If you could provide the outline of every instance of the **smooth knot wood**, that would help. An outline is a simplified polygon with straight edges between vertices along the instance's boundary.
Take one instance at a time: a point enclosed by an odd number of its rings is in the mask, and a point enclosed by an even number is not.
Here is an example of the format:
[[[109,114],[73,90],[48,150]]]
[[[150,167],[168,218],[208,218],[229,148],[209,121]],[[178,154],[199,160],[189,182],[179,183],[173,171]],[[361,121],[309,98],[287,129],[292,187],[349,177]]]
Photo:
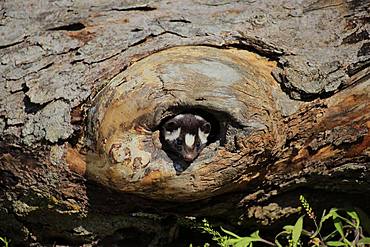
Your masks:
[[[198,200],[238,188],[260,176],[254,160],[262,151],[274,149],[279,143],[277,123],[281,117],[274,96],[280,93],[280,89],[270,74],[277,64],[250,52],[234,49],[220,49],[198,46],[187,46],[168,49],[149,56],[137,62],[114,78],[98,95],[90,112],[90,137],[93,144],[92,151],[88,156],[87,174],[89,178],[120,191],[135,193],[152,198],[170,200]],[[194,110],[211,115],[219,123],[217,137],[185,171],[178,172],[174,161],[170,159],[163,150],[159,140],[158,127],[165,118],[183,111],[190,112]],[[259,138],[263,141],[255,143]]]

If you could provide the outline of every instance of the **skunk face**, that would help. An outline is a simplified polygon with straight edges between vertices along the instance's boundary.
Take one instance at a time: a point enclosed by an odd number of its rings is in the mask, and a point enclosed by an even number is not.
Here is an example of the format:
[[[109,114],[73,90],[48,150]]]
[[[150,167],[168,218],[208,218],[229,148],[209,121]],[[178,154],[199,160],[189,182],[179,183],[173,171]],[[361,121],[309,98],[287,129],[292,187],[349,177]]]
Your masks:
[[[187,162],[191,162],[197,158],[197,157],[206,145],[208,141],[208,137],[211,129],[210,123],[203,118],[197,115],[189,114],[180,114],[171,119],[164,123],[162,130],[162,135],[164,138],[164,147],[166,151],[168,151]]]

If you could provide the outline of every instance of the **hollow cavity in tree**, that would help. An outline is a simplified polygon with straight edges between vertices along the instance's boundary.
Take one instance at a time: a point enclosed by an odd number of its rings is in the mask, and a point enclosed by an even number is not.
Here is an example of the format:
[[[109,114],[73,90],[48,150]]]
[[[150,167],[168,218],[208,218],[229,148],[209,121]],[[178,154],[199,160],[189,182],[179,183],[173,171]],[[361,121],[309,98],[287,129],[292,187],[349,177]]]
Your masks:
[[[87,172],[89,178],[120,191],[135,193],[152,198],[169,200],[196,200],[238,188],[240,183],[233,184],[232,181],[238,181],[237,177],[243,176],[243,181],[247,182],[256,178],[260,174],[254,169],[250,170],[254,162],[245,158],[249,152],[256,152],[255,142],[263,135],[273,136],[278,131],[272,118],[280,118],[273,99],[274,91],[281,90],[270,74],[276,64],[248,51],[233,49],[221,49],[198,46],[188,46],[168,49],[149,56],[137,62],[114,78],[97,96],[90,111],[89,130],[92,150],[89,154]],[[160,134],[160,127],[165,120],[181,113],[197,113],[207,118],[214,127],[209,144],[193,162],[185,169],[177,167],[175,162],[163,150]],[[271,148],[274,144],[274,138],[270,137],[271,142],[266,144]],[[258,143],[258,150],[264,144]]]

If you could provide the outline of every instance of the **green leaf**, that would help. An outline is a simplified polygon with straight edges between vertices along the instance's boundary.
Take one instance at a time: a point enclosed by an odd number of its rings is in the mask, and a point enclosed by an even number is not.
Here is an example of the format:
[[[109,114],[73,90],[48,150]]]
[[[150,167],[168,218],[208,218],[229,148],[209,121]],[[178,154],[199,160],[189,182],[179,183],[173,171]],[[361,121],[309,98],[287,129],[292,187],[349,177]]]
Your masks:
[[[0,239],[5,245],[6,246],[8,246],[8,242],[5,236],[4,238],[0,237]]]
[[[250,236],[256,239],[260,240],[261,238],[259,235],[259,231],[258,230],[254,232],[250,235]]]
[[[336,229],[343,239],[344,238],[346,237],[344,235],[342,223],[339,218],[334,218],[334,225]]]
[[[324,210],[323,216],[320,221],[320,225],[321,225],[327,220],[331,218],[334,218],[334,214],[336,217],[337,213],[336,214],[337,209],[336,208],[332,208],[326,216],[325,214],[324,216],[325,212]]]
[[[328,215],[333,216],[333,214],[337,214],[335,213],[339,210],[336,208],[331,208],[328,214]]]
[[[358,243],[359,244],[370,244],[370,237],[367,237],[360,239]]]
[[[232,239],[228,239],[223,243],[227,246],[233,246],[238,243],[242,241],[239,239],[234,239],[236,238]]]
[[[354,224],[353,223],[351,220],[344,217],[336,213],[335,212],[333,219],[336,218],[338,218],[345,222],[347,224],[357,229],[356,225],[357,225],[357,221],[356,224]],[[346,210],[345,212],[347,212]]]
[[[330,214],[332,215],[333,219],[337,218],[339,216],[337,212],[339,210],[332,211],[332,209]]]
[[[303,221],[304,215],[299,218],[294,226],[292,233],[292,235],[293,247],[296,247],[300,238],[302,232],[303,226]]]
[[[346,244],[342,242],[338,241],[328,241],[326,244],[329,246],[346,246]]]
[[[4,238],[0,237],[0,240],[3,242],[4,246],[4,247],[8,247],[9,245],[10,240],[6,240],[8,239],[5,237]]]
[[[247,237],[241,237],[237,238],[229,239],[224,242],[226,246],[231,246],[236,247],[241,246],[239,247],[253,246],[253,242],[261,241],[261,239],[259,235],[258,236],[258,231],[256,231],[249,236]]]
[[[225,229],[221,227],[221,230],[227,234],[237,239],[240,239],[241,237],[232,232]]]
[[[341,217],[338,217],[333,219],[334,221],[334,225],[336,229],[341,236],[346,245],[351,246],[351,242],[350,241],[346,239],[344,234],[342,222],[340,220]]]
[[[356,211],[352,210],[349,210],[345,212],[350,216],[350,217],[356,221],[356,223],[357,229],[360,223],[360,220],[358,215]]]
[[[290,225],[287,225],[283,227],[284,230],[290,233],[293,231],[294,226]]]
[[[238,241],[235,245],[232,246],[236,247],[245,247],[250,246],[251,242],[249,238],[242,238],[242,239]]]

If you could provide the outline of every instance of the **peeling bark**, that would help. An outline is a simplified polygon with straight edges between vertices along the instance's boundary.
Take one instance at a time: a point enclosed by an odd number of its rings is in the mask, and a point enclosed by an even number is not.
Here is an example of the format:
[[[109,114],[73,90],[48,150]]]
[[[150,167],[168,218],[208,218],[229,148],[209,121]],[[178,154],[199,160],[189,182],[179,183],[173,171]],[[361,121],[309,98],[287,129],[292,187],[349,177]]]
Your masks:
[[[0,3],[0,217],[2,224],[0,235],[8,236],[16,243],[63,243],[79,245],[86,243],[108,246],[121,243],[123,236],[141,236],[139,246],[161,245],[174,241],[179,223],[176,219],[186,216],[222,218],[224,224],[247,226],[252,222],[268,225],[280,222],[298,210],[297,194],[303,193],[319,208],[339,203],[369,211],[369,131],[370,127],[369,44],[369,1],[326,1],[169,1],[6,1]],[[192,166],[179,173],[172,162],[160,148],[158,126],[163,119],[184,109],[185,105],[211,113],[220,124],[220,133]],[[131,148],[150,153],[146,169],[142,169],[143,161],[130,163],[133,168],[129,172],[122,167],[109,174],[113,159],[116,166],[125,160],[125,145],[114,145],[113,130],[131,139]],[[219,90],[220,83],[213,87],[204,83],[210,78],[224,83],[232,79],[228,66],[243,74],[245,80]],[[184,51],[183,58],[192,53],[191,47],[202,50],[192,59],[176,60],[173,51]],[[122,119],[112,107],[112,102],[118,102],[118,109],[131,110],[128,119]],[[205,69],[216,65],[219,61],[217,69],[207,76]],[[224,67],[227,56],[216,53],[235,56]],[[206,76],[191,80],[190,73]],[[118,92],[129,98],[116,99]],[[164,64],[171,69],[159,71],[153,68],[165,68]],[[190,66],[185,74],[183,63]],[[122,123],[129,124],[120,129]]]

